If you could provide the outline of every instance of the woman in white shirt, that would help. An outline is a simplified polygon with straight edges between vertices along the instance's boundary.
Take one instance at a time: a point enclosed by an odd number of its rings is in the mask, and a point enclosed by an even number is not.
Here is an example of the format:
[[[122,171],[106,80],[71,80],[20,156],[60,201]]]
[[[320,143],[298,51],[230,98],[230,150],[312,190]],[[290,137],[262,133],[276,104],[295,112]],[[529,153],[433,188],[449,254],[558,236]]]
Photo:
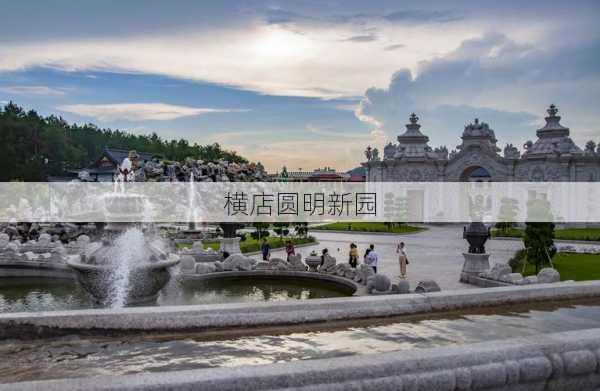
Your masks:
[[[400,266],[401,278],[406,278],[407,267],[408,261],[405,243],[401,241],[397,247],[397,252],[399,255],[399,262]]]

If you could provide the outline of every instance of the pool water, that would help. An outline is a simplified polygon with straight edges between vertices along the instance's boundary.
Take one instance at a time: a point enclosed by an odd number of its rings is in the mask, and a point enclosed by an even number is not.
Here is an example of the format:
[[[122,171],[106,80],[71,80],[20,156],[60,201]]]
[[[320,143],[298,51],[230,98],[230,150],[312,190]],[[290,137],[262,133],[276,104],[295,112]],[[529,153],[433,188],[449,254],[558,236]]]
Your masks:
[[[181,284],[172,279],[162,292],[156,303],[147,303],[143,305],[176,305],[209,304],[240,302],[265,302],[287,300],[303,300],[307,299],[350,296],[352,292],[340,286],[314,280],[273,279],[254,277],[241,279],[215,280],[200,282],[188,282]],[[0,278],[0,312],[23,312],[65,310],[92,308],[97,307],[84,290],[80,287],[76,281],[62,279],[18,278]]]
[[[8,340],[0,344],[0,383],[59,378],[150,372],[266,364],[287,361],[334,357],[455,345],[556,332],[600,327],[600,301],[576,305],[547,305],[529,310],[503,308],[486,311],[501,311],[496,314],[482,312],[459,315],[442,315],[424,320],[409,320],[400,318],[366,326],[356,321],[356,326],[318,331],[319,325],[306,326],[304,330],[290,333],[287,329],[256,336],[232,337],[222,336],[218,341],[203,335],[161,335],[120,338],[85,338],[74,336],[47,340],[25,341]]]

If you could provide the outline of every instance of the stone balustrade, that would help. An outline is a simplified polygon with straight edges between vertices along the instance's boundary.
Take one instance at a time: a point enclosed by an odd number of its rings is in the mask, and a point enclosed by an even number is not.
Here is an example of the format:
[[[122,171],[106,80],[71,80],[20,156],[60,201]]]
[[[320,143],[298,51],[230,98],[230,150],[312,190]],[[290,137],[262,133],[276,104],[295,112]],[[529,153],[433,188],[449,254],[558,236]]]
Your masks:
[[[396,390],[431,390],[446,391],[463,390],[591,390],[600,388],[600,329],[591,329],[542,335],[439,348],[382,353],[333,358],[298,361],[266,365],[206,369],[120,376],[112,376],[17,383],[0,385],[0,390],[25,391],[43,389],[47,391],[61,390],[116,390],[169,389],[270,390],[296,389],[311,390],[352,390],[357,389]]]

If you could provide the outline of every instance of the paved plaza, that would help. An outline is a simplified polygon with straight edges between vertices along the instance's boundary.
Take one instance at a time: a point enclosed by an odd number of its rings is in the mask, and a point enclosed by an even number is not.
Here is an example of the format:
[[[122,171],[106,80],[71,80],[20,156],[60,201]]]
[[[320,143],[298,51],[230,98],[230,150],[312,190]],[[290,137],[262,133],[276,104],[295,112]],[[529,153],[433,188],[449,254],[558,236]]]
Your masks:
[[[463,225],[450,224],[448,225],[428,225],[427,230],[417,233],[399,235],[356,233],[321,232],[313,231],[309,232],[320,242],[316,245],[303,247],[297,249],[305,258],[313,249],[320,253],[321,249],[327,248],[332,256],[336,257],[338,262],[347,262],[350,242],[354,242],[358,245],[362,260],[362,255],[369,244],[374,244],[379,256],[379,273],[384,273],[394,281],[398,281],[400,272],[396,247],[400,241],[404,241],[406,245],[410,263],[408,267],[408,278],[412,290],[420,280],[434,279],[443,290],[470,288],[476,287],[459,282],[460,274],[464,259],[462,253],[468,250],[467,242],[462,238]],[[491,254],[490,261],[491,265],[498,262],[506,263],[518,249],[522,248],[522,242],[517,240],[498,240],[491,239],[486,244],[486,250]],[[285,257],[284,250],[277,250],[273,252],[273,257]]]

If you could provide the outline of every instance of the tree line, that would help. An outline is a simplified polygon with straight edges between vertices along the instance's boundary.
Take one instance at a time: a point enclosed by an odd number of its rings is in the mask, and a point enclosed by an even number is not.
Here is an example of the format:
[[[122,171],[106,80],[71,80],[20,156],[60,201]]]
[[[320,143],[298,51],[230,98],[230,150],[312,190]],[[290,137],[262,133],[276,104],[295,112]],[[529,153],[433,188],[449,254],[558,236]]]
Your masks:
[[[101,154],[104,147],[141,151],[158,155],[167,160],[181,161],[188,157],[210,161],[222,159],[240,163],[248,161],[235,152],[222,149],[218,143],[205,145],[191,144],[186,140],[166,140],[154,133],[150,135],[136,135],[125,131],[99,128],[93,124],[70,124],[62,118],[52,115],[45,117],[33,110],[27,111],[12,102],[0,108],[0,181],[20,180],[25,181],[43,181],[49,176],[60,176],[71,170],[82,168],[94,162]]]

